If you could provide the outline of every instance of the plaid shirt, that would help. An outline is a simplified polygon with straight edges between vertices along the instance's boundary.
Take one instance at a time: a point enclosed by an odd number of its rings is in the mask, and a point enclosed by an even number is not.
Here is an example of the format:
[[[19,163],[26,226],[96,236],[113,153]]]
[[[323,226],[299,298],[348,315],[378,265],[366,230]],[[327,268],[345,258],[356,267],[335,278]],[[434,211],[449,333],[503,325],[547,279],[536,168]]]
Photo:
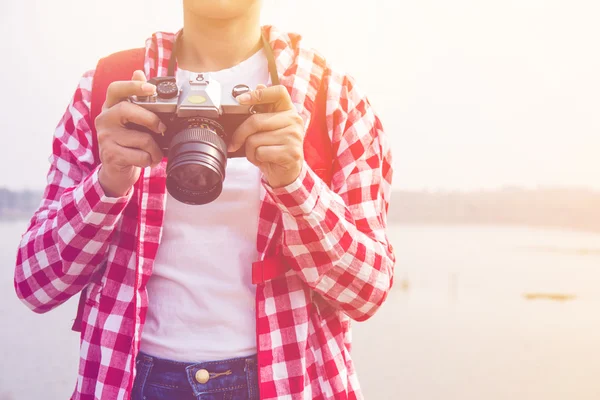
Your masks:
[[[391,286],[395,259],[385,232],[392,172],[390,150],[380,123],[368,101],[349,76],[332,70],[328,78],[327,124],[335,156],[330,188],[305,164],[298,179],[286,187],[274,189],[263,181],[257,241],[257,248],[261,259],[278,253],[288,257],[291,269],[283,276],[258,285],[256,290],[257,346],[261,399],[353,399],[362,397],[350,354],[351,343],[350,320],[362,321],[372,316],[384,300]],[[72,399],[129,399],[148,301],[146,287],[160,241],[166,196],[164,162],[157,167],[144,169],[134,189],[122,198],[106,198],[98,180],[99,160],[95,159],[92,150],[90,106],[93,71],[83,76],[73,98],[55,132],[48,181],[43,200],[21,241],[16,261],[15,286],[19,298],[35,312],[42,313],[51,310],[82,290],[87,291],[81,336],[79,375]],[[306,107],[314,101],[322,72],[329,67],[322,57],[304,44],[297,35],[283,33],[266,26],[280,78],[307,126],[311,116]],[[174,33],[155,33],[146,43],[145,73],[150,77],[166,75]]]

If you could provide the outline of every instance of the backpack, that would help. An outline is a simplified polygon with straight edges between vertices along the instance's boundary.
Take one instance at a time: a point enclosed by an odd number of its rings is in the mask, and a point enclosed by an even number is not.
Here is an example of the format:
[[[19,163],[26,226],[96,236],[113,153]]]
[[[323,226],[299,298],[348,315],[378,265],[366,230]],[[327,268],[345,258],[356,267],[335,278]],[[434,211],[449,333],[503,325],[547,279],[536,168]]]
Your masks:
[[[108,87],[113,81],[125,81],[130,80],[135,70],[144,70],[145,48],[136,48],[115,53],[102,59],[98,63],[93,77],[91,107],[92,151],[97,164],[99,161],[99,147],[94,120],[101,113]],[[310,124],[306,131],[304,141],[304,158],[313,171],[329,186],[332,178],[333,152],[328,130],[326,117],[327,89],[328,70],[325,69],[321,78],[321,82],[315,100],[312,104]],[[252,264],[252,284],[261,284],[268,280],[274,279],[286,273],[289,269],[283,255],[276,255]],[[73,324],[72,330],[81,332],[81,326],[86,297],[85,288],[80,295],[77,314]]]

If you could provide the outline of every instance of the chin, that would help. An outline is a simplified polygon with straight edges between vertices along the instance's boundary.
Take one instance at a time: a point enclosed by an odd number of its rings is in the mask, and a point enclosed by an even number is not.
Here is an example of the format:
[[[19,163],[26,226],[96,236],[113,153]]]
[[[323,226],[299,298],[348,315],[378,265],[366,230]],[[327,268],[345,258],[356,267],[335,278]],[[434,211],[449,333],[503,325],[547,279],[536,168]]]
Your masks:
[[[251,10],[261,5],[261,0],[183,0],[183,4],[185,12],[189,12],[200,18],[225,19],[235,18],[246,14]]]

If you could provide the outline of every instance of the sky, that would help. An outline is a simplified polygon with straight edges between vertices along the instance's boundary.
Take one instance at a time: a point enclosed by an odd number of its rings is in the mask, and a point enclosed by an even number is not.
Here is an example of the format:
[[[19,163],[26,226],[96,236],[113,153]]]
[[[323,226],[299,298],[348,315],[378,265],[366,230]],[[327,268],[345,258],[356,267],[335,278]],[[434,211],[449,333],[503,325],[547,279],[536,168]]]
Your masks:
[[[381,117],[394,154],[394,188],[410,190],[460,190],[489,189],[507,186],[576,186],[600,189],[600,54],[598,50],[600,3],[596,0],[371,0],[264,0],[263,22],[276,25],[281,29],[299,32],[337,67],[354,76]],[[4,0],[0,2],[0,72],[3,94],[0,98],[0,121],[4,147],[0,161],[0,186],[12,189],[40,189],[44,187],[53,132],[72,95],[81,74],[94,67],[100,57],[123,49],[142,46],[146,38],[158,30],[176,31],[182,24],[181,1],[149,0],[76,0],[30,1]]]

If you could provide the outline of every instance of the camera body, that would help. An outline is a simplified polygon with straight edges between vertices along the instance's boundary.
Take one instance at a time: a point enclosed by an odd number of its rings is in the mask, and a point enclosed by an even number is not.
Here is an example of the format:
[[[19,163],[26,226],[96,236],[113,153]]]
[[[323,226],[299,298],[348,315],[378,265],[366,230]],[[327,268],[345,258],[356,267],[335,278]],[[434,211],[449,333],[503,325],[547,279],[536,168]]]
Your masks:
[[[205,204],[216,199],[221,192],[228,158],[245,156],[244,146],[234,153],[227,153],[227,147],[233,134],[239,125],[256,112],[253,106],[239,104],[236,97],[251,90],[244,84],[236,85],[232,88],[223,88],[218,81],[207,78],[208,74],[192,74],[191,78],[178,87],[175,77],[160,77],[152,79],[148,82],[156,85],[156,93],[151,96],[131,96],[130,101],[156,114],[168,129],[162,135],[139,126],[132,125],[128,127],[150,133],[168,159],[166,184],[169,192],[176,199],[188,204]]]
[[[237,127],[251,115],[255,113],[253,106],[239,104],[236,97],[251,90],[246,84],[239,84],[231,88],[224,88],[218,81],[207,79],[205,74],[198,73],[191,76],[189,81],[182,84],[180,89],[177,85],[175,77],[162,77],[154,78],[148,81],[156,86],[156,94],[152,96],[131,96],[130,101],[156,114],[167,127],[166,132],[161,135],[143,128],[143,130],[152,134],[155,140],[166,156],[169,151],[170,145],[174,136],[186,128],[211,126],[215,132],[225,143],[229,144],[231,136]],[[236,152],[227,154],[228,158],[245,156],[243,148]]]

